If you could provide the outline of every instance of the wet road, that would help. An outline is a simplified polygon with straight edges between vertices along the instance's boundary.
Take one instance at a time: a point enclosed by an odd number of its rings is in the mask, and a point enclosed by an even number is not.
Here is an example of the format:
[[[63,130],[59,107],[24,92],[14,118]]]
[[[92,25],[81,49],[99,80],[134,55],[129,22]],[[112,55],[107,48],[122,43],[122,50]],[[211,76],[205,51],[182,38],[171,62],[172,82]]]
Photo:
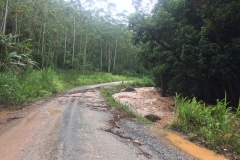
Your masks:
[[[39,159],[54,160],[83,160],[87,159],[114,160],[154,159],[173,160],[184,160],[193,158],[171,146],[158,136],[150,132],[148,125],[133,119],[125,118],[121,119],[122,113],[118,110],[107,105],[104,99],[100,96],[99,89],[94,87],[101,87],[101,85],[96,86],[82,87],[71,90],[63,94],[58,95],[47,100],[36,103],[34,109],[29,109],[29,111],[24,111],[14,114],[15,117],[22,117],[1,125],[0,136],[0,159],[7,160],[35,160]],[[105,84],[102,86],[112,85],[116,85],[115,82],[110,84]]]

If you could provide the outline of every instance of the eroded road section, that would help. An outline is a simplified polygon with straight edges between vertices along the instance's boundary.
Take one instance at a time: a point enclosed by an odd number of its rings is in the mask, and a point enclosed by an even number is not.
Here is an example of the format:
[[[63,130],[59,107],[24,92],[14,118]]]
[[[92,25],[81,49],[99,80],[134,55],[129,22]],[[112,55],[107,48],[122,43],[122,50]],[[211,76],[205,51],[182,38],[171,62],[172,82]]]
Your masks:
[[[0,119],[0,160],[7,160],[70,160],[98,159],[105,160],[125,160],[144,159],[180,160],[193,159],[193,158],[171,146],[162,139],[150,131],[147,124],[137,121],[128,114],[117,109],[107,105],[104,99],[100,96],[99,89],[100,85],[93,86],[75,89],[48,99],[37,102],[26,108],[20,111],[12,112],[10,114],[2,115]]]

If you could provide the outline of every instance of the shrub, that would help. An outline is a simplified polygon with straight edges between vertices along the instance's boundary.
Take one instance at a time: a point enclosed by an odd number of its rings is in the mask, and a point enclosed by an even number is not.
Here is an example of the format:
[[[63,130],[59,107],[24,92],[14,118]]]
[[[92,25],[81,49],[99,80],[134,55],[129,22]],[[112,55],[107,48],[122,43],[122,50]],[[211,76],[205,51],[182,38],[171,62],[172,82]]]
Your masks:
[[[175,99],[175,117],[172,126],[177,128],[189,134],[196,134],[200,137],[204,138],[206,146],[211,149],[213,149],[219,152],[227,149],[240,154],[240,126],[239,122],[240,108],[240,102],[238,108],[234,114],[231,107],[228,107],[226,96],[224,100],[217,100],[217,104],[214,106],[206,106],[205,103],[196,101],[196,98],[189,99],[183,98],[180,95],[176,94]]]

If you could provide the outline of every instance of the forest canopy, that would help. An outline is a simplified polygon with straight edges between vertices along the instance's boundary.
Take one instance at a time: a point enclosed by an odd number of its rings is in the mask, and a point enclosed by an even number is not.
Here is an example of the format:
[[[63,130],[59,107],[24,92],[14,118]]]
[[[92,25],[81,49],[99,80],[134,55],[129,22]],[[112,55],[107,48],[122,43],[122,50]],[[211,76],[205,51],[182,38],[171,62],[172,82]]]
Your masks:
[[[100,1],[108,6],[105,8],[93,8],[94,1],[90,0],[83,1],[77,0],[26,0],[5,0],[0,2],[0,15],[2,19],[1,24],[1,41],[0,72],[15,68],[19,68],[20,63],[17,64],[11,63],[26,55],[32,60],[36,62],[37,66],[41,69],[51,67],[55,67],[65,69],[88,70],[94,70],[110,72],[118,74],[127,74],[139,72],[139,65],[136,57],[137,49],[130,41],[131,34],[127,29],[126,21],[128,13],[124,12],[115,14],[114,9],[116,5],[112,3],[108,3],[107,0]],[[16,47],[20,43],[20,48]],[[14,57],[11,55],[14,51]]]
[[[163,90],[163,94],[167,91],[171,93],[177,92],[189,97],[197,97],[208,102],[213,102],[217,99],[223,99],[226,93],[229,102],[233,105],[237,106],[240,94],[240,40],[240,1],[226,0],[159,0],[151,14],[147,14],[143,12],[138,12],[130,16],[129,28],[133,33],[133,43],[140,44],[141,48],[140,54],[141,60],[145,67],[152,71],[157,85],[161,86]]]

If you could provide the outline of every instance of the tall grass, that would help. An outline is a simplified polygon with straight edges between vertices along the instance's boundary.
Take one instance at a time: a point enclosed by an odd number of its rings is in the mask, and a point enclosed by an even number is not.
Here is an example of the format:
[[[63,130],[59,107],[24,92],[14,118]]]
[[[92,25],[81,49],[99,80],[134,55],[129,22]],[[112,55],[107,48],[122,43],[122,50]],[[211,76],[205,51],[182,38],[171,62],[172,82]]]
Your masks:
[[[240,125],[239,121],[240,109],[240,103],[235,113],[233,112],[231,107],[228,107],[226,96],[224,100],[217,100],[217,104],[213,106],[206,106],[205,103],[196,101],[196,98],[190,99],[182,98],[180,95],[176,94],[175,99],[175,117],[172,126],[189,134],[192,139],[202,139],[207,147],[216,151],[219,152],[231,151],[233,153],[240,154]]]
[[[118,75],[112,75],[111,73],[97,72],[88,72],[84,75],[83,76],[81,71],[67,70],[57,70],[59,77],[63,82],[66,82],[66,84],[68,87],[69,88],[76,86],[82,86],[86,85],[103,83],[108,82],[120,81],[132,79],[124,76]]]
[[[48,69],[38,70],[34,70],[30,69],[24,72],[20,76],[11,71],[3,73],[0,73],[0,104],[4,103],[19,104],[25,103],[39,98],[48,96],[52,94],[60,92],[77,86],[81,86],[102,83],[116,81],[121,81],[128,80],[136,78],[129,78],[124,76],[114,75],[110,73],[90,72],[88,71],[86,75],[82,75],[82,72],[74,70],[54,70],[50,68]]]
[[[35,98],[48,96],[59,91],[63,88],[58,77],[55,72],[51,69],[45,69],[43,70],[30,70],[26,71],[21,75],[17,75],[11,71],[6,73],[0,73],[1,78],[0,81],[0,103],[23,103]]]

